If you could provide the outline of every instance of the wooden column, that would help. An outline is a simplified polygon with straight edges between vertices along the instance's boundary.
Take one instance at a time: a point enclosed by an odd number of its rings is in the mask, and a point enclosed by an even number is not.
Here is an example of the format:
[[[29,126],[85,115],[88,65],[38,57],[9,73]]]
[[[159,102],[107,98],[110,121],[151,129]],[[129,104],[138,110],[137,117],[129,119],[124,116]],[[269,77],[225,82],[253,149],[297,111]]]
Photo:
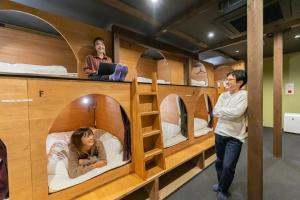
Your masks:
[[[263,72],[263,0],[248,0],[247,5],[247,61],[248,65],[247,69],[248,73],[248,200],[263,200],[263,156],[262,117],[262,102],[263,92],[262,84]]]
[[[282,87],[283,55],[283,44],[282,33],[276,33],[274,37],[274,56],[273,83],[273,89],[274,101],[273,108],[274,112],[273,125],[273,153],[276,158],[281,158],[282,156]]]
[[[120,40],[118,35],[112,31],[113,45],[113,53],[114,63],[119,63],[120,61],[119,51],[120,49]]]

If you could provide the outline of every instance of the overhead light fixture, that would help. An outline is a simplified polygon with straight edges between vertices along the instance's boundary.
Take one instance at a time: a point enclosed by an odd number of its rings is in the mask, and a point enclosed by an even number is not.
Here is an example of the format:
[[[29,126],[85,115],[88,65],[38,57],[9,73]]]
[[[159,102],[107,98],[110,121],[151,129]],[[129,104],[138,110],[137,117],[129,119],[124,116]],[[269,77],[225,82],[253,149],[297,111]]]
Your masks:
[[[154,3],[157,3],[159,1],[157,0],[151,0],[153,4]]]
[[[209,32],[208,34],[208,38],[213,38],[214,36],[214,32]]]
[[[293,37],[296,39],[300,38],[300,34],[298,34]]]
[[[241,51],[237,50],[234,52],[238,53]]]

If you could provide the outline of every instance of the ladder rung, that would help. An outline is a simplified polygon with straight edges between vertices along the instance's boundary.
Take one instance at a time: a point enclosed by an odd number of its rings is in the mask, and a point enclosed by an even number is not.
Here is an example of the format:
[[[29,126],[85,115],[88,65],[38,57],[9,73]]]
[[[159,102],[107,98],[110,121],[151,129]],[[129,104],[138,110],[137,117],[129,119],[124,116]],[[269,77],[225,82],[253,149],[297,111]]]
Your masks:
[[[149,160],[154,156],[161,154],[163,151],[160,149],[156,148],[154,149],[149,151],[145,153],[144,158],[145,161]]]
[[[143,136],[144,138],[152,136],[160,133],[160,130],[154,130],[150,131],[143,133]]]
[[[142,112],[141,111],[140,116],[152,115],[156,115],[159,114],[159,111],[152,111],[148,112]]]
[[[137,95],[144,96],[154,96],[158,94],[155,92],[140,92],[136,94],[139,94]]]

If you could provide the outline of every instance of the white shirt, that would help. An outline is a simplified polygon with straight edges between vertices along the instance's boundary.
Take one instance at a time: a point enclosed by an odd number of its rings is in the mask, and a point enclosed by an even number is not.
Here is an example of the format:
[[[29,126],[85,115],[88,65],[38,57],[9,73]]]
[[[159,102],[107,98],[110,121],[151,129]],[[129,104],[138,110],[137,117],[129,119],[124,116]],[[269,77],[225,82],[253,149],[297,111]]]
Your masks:
[[[230,92],[226,92],[222,93],[219,97],[216,105],[213,111],[214,116],[218,118],[218,121],[215,129],[215,133],[223,136],[232,137],[244,142],[247,135],[246,130],[247,116],[246,112],[248,104],[248,94],[246,90],[241,90],[237,92],[232,94]]]

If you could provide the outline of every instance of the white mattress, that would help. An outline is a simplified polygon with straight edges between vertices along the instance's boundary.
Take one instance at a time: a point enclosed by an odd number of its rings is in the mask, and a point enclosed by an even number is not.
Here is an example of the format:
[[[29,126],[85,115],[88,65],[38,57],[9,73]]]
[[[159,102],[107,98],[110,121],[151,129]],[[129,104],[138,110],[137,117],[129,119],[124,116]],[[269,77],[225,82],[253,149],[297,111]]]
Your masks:
[[[197,137],[204,135],[208,133],[213,129],[208,127],[208,122],[206,120],[199,118],[194,118],[194,136]]]
[[[66,68],[63,66],[50,65],[50,66],[33,65],[31,64],[15,64],[0,62],[0,73],[7,73],[30,74],[48,75],[57,76],[76,77],[79,75],[76,73],[68,73]]]
[[[170,138],[166,140],[164,140],[164,146],[165,148],[173,146],[179,143],[187,140],[187,138],[180,133],[180,134],[174,137]]]
[[[152,83],[152,79],[141,77],[137,77],[137,81],[139,82],[146,83]],[[171,84],[171,83],[165,80],[159,79],[158,78],[157,83],[162,84]]]
[[[191,85],[194,86],[208,86],[208,81],[207,80],[205,81],[200,81],[192,79],[191,80]]]
[[[210,132],[211,130],[212,132],[212,128],[206,127],[195,131],[194,132],[194,136],[197,137],[202,136]]]
[[[179,143],[186,140],[188,139],[186,137],[182,135],[180,126],[176,124],[171,123],[163,121],[162,124],[163,139],[164,147],[169,147]]]
[[[86,181],[90,179],[107,171],[123,165],[130,161],[123,161],[123,151],[122,146],[119,140],[114,136],[109,133],[105,133],[99,138],[103,143],[106,153],[107,161],[107,165],[103,167],[92,170],[85,174],[73,179],[69,178],[67,167],[68,165],[68,161],[67,157],[68,151],[68,145],[72,132],[64,132],[60,133],[53,133],[48,135],[46,143],[46,147],[48,158],[48,182],[49,192],[52,193],[78,184]]]

